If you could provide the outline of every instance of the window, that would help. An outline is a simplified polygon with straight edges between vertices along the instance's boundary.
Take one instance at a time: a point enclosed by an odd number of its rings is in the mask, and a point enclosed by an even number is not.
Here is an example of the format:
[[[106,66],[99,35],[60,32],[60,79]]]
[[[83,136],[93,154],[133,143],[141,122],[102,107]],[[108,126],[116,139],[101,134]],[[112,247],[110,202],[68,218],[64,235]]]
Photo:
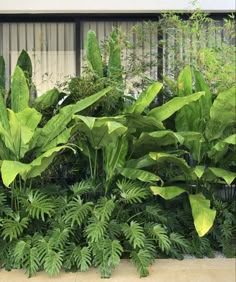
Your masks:
[[[31,58],[33,66],[33,80],[37,88],[39,95],[45,91],[53,87],[57,81],[62,82],[67,77],[76,73],[75,58],[75,23],[65,23],[29,22],[27,23],[0,23],[0,55],[3,55],[6,65],[6,77],[9,79],[13,71],[17,61],[17,59],[22,49],[25,49],[29,54]]]

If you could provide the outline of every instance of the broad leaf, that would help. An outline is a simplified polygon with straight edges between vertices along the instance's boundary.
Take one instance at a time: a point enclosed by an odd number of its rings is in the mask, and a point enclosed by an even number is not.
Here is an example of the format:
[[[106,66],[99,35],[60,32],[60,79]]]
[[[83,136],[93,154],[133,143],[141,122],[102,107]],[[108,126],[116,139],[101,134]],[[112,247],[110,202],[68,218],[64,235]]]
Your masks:
[[[236,173],[234,172],[229,171],[224,169],[214,167],[210,167],[207,169],[217,177],[224,179],[225,182],[229,185],[233,182],[236,177]]]
[[[49,90],[45,93],[42,95],[37,97],[34,101],[34,107],[38,110],[44,110],[55,105],[62,99],[64,95],[55,88],[50,90]]]
[[[91,30],[90,29],[87,33],[85,48],[86,50],[86,56],[88,64],[93,72],[98,76],[101,77],[103,77],[103,65],[102,58],[98,42],[95,32]]]
[[[164,163],[168,162],[172,164],[174,164],[181,168],[184,173],[188,174],[190,170],[190,168],[187,163],[186,163],[184,159],[176,157],[176,156],[167,153],[157,152],[151,152],[150,154],[149,152],[149,157],[154,160],[158,162],[159,163]]]
[[[210,209],[210,201],[205,198],[202,194],[199,194],[195,195],[189,195],[190,205],[191,205],[192,213],[194,220],[194,224],[197,232],[200,237],[204,236],[210,229],[213,225],[216,214],[215,210]]]
[[[206,136],[209,141],[214,140],[223,136],[224,132],[227,127],[232,126],[236,123],[236,119],[235,115],[236,111],[236,98],[235,100],[236,87],[232,87],[232,88],[218,94],[216,99],[215,99],[210,111],[210,119],[207,124],[206,131]]]
[[[26,78],[22,69],[18,66],[16,66],[13,76],[11,88],[11,109],[15,112],[19,112],[23,110],[28,107],[29,99],[29,89],[27,83]]]
[[[163,105],[155,108],[148,113],[148,116],[152,116],[156,118],[157,120],[162,121],[166,120],[168,118],[185,106],[192,102],[196,101],[205,94],[203,93],[205,92],[197,92],[199,93],[192,94],[188,96],[184,97],[176,97],[167,102]]]
[[[185,192],[186,192],[186,190],[180,187],[176,186],[158,187],[160,186],[151,186],[150,188],[154,195],[158,195],[165,199],[166,200],[172,199],[176,197]]]
[[[132,113],[141,114],[150,104],[155,98],[156,96],[160,91],[163,85],[157,81],[150,86],[143,92],[140,94],[136,102],[131,106],[127,109],[127,113]]]
[[[139,179],[138,180],[145,182],[154,182],[161,181],[161,183],[163,183],[162,179],[158,176],[150,172],[144,170],[131,168],[123,168],[120,172],[123,176],[129,179],[135,180]]]

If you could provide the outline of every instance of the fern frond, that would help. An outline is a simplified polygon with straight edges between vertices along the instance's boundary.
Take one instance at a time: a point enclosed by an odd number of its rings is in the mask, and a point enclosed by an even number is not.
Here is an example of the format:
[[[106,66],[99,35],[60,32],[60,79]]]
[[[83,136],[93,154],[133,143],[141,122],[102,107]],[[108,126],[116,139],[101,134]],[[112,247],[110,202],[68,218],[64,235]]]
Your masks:
[[[123,226],[122,230],[125,236],[125,237],[133,247],[134,248],[140,247],[138,248],[144,247],[144,243],[145,239],[144,231],[140,224],[134,221],[132,221],[129,226],[127,223],[123,225]]]
[[[6,203],[6,195],[5,194],[1,192],[0,195],[0,207],[3,207]],[[2,211],[1,209],[0,212]]]
[[[147,224],[146,227],[148,233],[154,241],[158,243],[159,248],[164,252],[168,253],[171,247],[171,242],[168,236],[167,232],[165,228],[158,224]]]
[[[92,209],[93,204],[90,202],[83,203],[82,199],[78,196],[76,196],[68,203],[65,215],[64,214],[64,219],[67,224],[68,221],[71,225],[72,228],[75,224],[81,225],[83,221],[87,218]]]
[[[152,264],[154,259],[147,250],[143,249],[141,249],[137,252],[135,251],[131,252],[131,260],[136,267],[139,273],[140,277],[145,277],[149,275],[148,267]]]
[[[113,211],[115,207],[115,204],[113,200],[111,199],[107,199],[106,197],[102,197],[104,198],[99,199],[98,203],[95,208],[94,213],[97,218],[102,221],[108,221],[110,218]]]
[[[28,194],[26,205],[26,210],[32,218],[40,219],[41,218],[44,222],[45,218],[45,215],[52,216],[52,215],[54,212],[54,205],[52,201],[48,196],[44,194],[39,191],[30,191]]]
[[[75,195],[80,196],[87,193],[91,192],[92,188],[91,181],[84,180],[82,181],[78,182],[80,183],[75,183],[75,184],[71,186],[71,189]]]
[[[143,187],[139,184],[136,182],[124,179],[121,179],[123,180],[117,182],[117,186],[120,190],[120,195],[126,203],[140,203],[145,199],[146,199],[149,194],[149,190],[145,187]]]
[[[36,247],[31,247],[31,246],[30,242],[21,240],[16,245],[14,251],[14,256],[17,264],[18,262],[22,268],[26,269],[26,272],[28,275],[30,277],[36,273],[39,270],[40,266],[40,262],[38,254],[38,251]]]
[[[170,238],[169,236],[171,242],[173,246],[179,249],[184,253],[189,253],[189,250],[191,253],[189,241],[182,236],[182,235],[178,233],[174,233],[174,232],[170,234]]]
[[[99,267],[101,274],[101,278],[109,278],[111,275],[112,270],[116,267],[115,266],[119,264],[121,255],[123,251],[123,249],[119,241],[115,240],[106,239],[99,242],[100,243],[95,243],[91,245],[92,250],[94,258],[95,266]]]
[[[86,227],[85,231],[88,241],[92,243],[95,242],[99,242],[103,237],[107,227],[107,222],[98,220],[99,219],[93,219],[91,223]]]
[[[66,228],[62,230],[59,228],[55,228],[51,234],[50,233],[50,238],[48,243],[51,248],[62,249],[64,246],[70,235],[70,229]]]
[[[91,254],[89,248],[87,247],[80,248],[78,245],[73,251],[72,254],[72,261],[75,262],[75,263],[77,267],[80,271],[87,271],[91,265]]]
[[[45,258],[44,265],[44,269],[50,276],[57,275],[59,272],[62,266],[63,258],[63,252],[61,251],[57,251],[57,252],[53,250],[49,250]]]
[[[115,220],[111,220],[108,225],[108,229],[107,227],[108,233],[108,237],[112,239],[116,239],[119,238],[119,237],[121,233],[121,224],[120,224]]]
[[[2,224],[2,234],[4,239],[9,238],[10,242],[11,241],[14,239],[18,238],[18,237],[24,230],[28,225],[29,221],[28,218],[23,218],[21,219],[19,214],[18,213],[11,215],[11,218],[7,218],[3,219]]]

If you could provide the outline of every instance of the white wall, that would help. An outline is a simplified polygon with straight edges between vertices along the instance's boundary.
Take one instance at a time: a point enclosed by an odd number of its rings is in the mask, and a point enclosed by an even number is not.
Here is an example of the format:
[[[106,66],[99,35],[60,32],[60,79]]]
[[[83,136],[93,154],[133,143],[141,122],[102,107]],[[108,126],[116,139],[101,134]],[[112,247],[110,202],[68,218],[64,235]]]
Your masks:
[[[197,8],[209,12],[231,12],[235,11],[235,0],[159,0],[0,0],[0,13],[156,13],[169,10],[182,11],[189,11]],[[194,2],[196,4],[190,4]]]

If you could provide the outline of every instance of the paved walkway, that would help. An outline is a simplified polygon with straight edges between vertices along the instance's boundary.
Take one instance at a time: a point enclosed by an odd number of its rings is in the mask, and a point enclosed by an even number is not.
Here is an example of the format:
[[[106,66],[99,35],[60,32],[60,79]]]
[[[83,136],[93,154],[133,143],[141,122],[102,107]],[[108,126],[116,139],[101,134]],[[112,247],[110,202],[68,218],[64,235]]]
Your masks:
[[[25,276],[23,271],[15,270],[8,272],[0,269],[0,282],[90,282],[103,281],[112,282],[144,282],[236,282],[236,276],[235,272],[236,266],[236,260],[234,259],[216,258],[218,259],[186,259],[182,261],[171,259],[167,259],[157,260],[150,268],[150,273],[149,277],[140,280],[133,265],[128,260],[122,260],[119,266],[115,269],[111,278],[109,279],[100,279],[97,270],[92,269],[84,273],[60,273],[59,276],[50,278],[44,273],[39,273],[35,276],[29,279]]]

